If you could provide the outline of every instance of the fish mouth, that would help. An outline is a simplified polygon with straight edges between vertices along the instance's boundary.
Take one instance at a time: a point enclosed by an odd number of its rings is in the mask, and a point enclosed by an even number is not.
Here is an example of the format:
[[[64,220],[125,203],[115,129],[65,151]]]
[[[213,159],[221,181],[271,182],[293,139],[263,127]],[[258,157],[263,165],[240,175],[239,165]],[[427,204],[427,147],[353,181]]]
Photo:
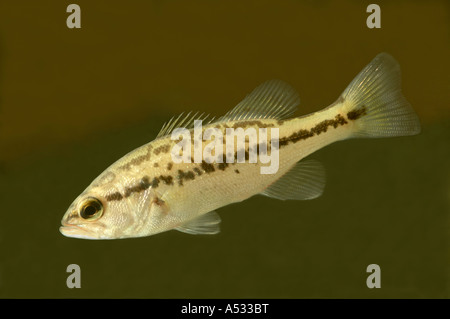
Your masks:
[[[91,233],[85,228],[81,226],[77,225],[62,223],[62,226],[60,226],[59,230],[61,234],[67,237],[73,238],[90,239],[98,239],[94,237],[93,237]]]

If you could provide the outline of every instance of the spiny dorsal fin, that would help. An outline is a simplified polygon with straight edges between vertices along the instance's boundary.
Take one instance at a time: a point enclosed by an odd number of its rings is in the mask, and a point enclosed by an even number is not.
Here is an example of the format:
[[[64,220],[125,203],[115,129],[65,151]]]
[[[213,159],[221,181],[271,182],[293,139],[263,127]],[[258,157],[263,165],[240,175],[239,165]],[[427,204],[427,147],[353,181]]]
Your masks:
[[[235,107],[223,116],[218,119],[218,122],[243,120],[254,119],[283,119],[287,118],[295,112],[297,106],[300,102],[297,92],[288,84],[280,80],[270,80],[262,84],[255,89],[243,100]]]
[[[220,225],[221,219],[219,215],[214,211],[212,211],[191,220],[184,224],[179,227],[175,228],[176,230],[190,234],[206,234],[211,235],[216,234],[220,232]]]
[[[304,200],[313,199],[320,196],[323,192],[325,184],[325,171],[321,163],[315,160],[305,160],[297,163],[284,175],[262,192],[260,194],[273,198],[284,200]]]
[[[165,136],[170,135],[174,129],[183,127],[187,129],[190,129],[194,127],[194,121],[199,120],[203,121],[202,126],[211,123],[215,118],[208,119],[209,115],[204,113],[199,114],[199,112],[194,113],[190,112],[186,114],[182,113],[177,117],[173,117],[167,122],[163,126],[158,134],[156,138],[159,138]]]

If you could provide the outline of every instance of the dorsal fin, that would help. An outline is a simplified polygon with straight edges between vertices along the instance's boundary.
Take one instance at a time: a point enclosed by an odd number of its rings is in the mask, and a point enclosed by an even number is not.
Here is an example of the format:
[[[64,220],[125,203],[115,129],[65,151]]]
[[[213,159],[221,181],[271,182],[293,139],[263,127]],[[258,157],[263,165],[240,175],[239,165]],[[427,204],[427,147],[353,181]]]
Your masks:
[[[174,129],[183,127],[187,129],[190,129],[194,127],[194,120],[203,120],[202,126],[211,123],[215,118],[208,119],[209,115],[204,113],[199,114],[199,112],[194,113],[190,112],[186,114],[182,113],[178,117],[173,117],[167,122],[163,126],[158,134],[156,138],[159,138],[171,134]]]
[[[243,120],[254,119],[283,119],[287,118],[295,112],[297,106],[300,102],[297,92],[288,84],[280,80],[270,80],[262,84],[255,89],[234,108],[218,119],[218,122]]]
[[[299,102],[299,97],[296,91],[288,84],[280,80],[270,80],[262,84],[255,89],[235,107],[224,115],[215,121],[213,117],[205,122],[209,115],[189,112],[185,116],[182,112],[178,117],[174,117],[164,124],[156,138],[159,138],[171,134],[174,129],[182,127],[189,129],[194,128],[194,120],[203,120],[202,126],[215,122],[235,121],[239,120],[258,119],[283,119],[287,118],[294,113]]]

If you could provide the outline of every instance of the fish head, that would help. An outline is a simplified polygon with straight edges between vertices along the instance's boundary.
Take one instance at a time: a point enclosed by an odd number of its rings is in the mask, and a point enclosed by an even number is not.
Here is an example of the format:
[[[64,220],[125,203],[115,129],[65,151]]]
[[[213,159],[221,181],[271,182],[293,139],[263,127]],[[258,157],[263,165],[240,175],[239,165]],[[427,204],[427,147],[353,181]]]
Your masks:
[[[126,200],[122,201],[110,201],[106,200],[107,196],[104,195],[96,189],[89,189],[89,188],[75,199],[62,218],[61,223],[60,231],[64,236],[69,237],[87,239],[114,239],[128,237],[135,225],[135,217]]]

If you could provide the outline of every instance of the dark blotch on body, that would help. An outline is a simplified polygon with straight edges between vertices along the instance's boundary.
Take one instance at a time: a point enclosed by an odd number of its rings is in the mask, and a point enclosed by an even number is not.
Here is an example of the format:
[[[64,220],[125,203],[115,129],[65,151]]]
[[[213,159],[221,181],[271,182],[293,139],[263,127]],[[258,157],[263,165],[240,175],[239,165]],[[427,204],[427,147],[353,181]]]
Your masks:
[[[204,161],[202,161],[201,167],[206,173],[210,173],[215,171],[214,165],[212,164],[210,164]]]
[[[117,192],[110,194],[105,197],[106,201],[120,201],[123,197],[121,193],[120,192]]]
[[[197,167],[195,167],[194,169],[193,167],[193,171],[199,176],[203,174],[201,170]]]
[[[366,112],[367,110],[366,106],[363,105],[361,108],[351,111],[347,113],[347,118],[350,120],[356,120],[367,114]]]
[[[135,166],[139,165],[145,161],[149,160],[151,156],[152,145],[151,147],[151,145],[147,147],[147,150],[146,154],[139,156],[131,160],[127,163],[123,165],[118,167],[119,169],[124,170],[128,170],[132,167],[130,166]]]
[[[218,169],[219,169],[223,171],[227,168],[225,167],[228,167],[229,164],[227,163],[219,163],[218,165]]]
[[[195,174],[191,171],[189,171],[185,172],[181,170],[178,170],[178,181],[180,186],[184,185],[183,184],[183,180],[194,180],[195,178]]]
[[[169,175],[166,176],[162,175],[158,178],[160,179],[167,185],[173,185],[173,177]]]
[[[151,186],[153,187],[153,183],[150,183],[149,178],[150,177],[146,176],[142,178],[137,185],[130,187],[127,188],[125,192],[124,197],[128,197],[132,194],[136,192],[138,193],[147,189]]]
[[[153,189],[154,188],[157,188],[159,185],[159,180],[156,176],[152,181],[151,185]]]
[[[157,155],[161,153],[167,153],[170,149],[170,145],[166,144],[164,145],[162,145],[156,148],[155,147],[154,154]]]

